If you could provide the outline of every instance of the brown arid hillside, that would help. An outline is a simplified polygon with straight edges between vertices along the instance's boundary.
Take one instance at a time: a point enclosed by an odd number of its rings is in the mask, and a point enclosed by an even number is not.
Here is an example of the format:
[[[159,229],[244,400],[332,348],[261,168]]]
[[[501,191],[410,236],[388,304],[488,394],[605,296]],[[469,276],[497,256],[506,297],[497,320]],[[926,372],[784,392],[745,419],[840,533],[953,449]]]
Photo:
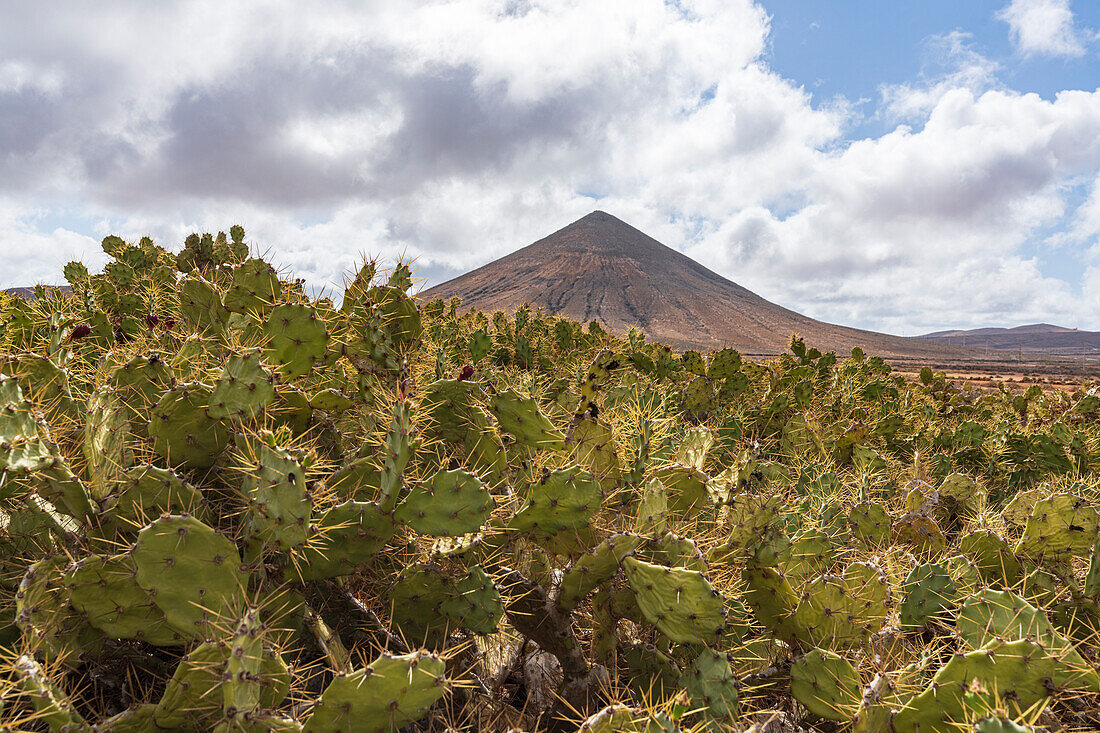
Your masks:
[[[598,210],[544,238],[482,267],[420,293],[422,299],[461,297],[463,306],[487,311],[512,309],[522,303],[585,322],[595,320],[619,333],[636,326],[654,339],[680,348],[715,349],[731,346],[749,355],[771,355],[787,350],[792,332],[801,335],[808,345],[845,354],[857,345],[869,353],[890,357],[937,360],[964,358],[971,352],[951,344],[883,334],[821,322],[779,306],[716,273],[609,214]]]
[[[1014,351],[1018,350],[1069,355],[1093,355],[1100,351],[1100,332],[1084,331],[1048,324],[1030,324],[1011,328],[986,328],[944,331],[927,334],[918,337],[943,343],[978,348]]]

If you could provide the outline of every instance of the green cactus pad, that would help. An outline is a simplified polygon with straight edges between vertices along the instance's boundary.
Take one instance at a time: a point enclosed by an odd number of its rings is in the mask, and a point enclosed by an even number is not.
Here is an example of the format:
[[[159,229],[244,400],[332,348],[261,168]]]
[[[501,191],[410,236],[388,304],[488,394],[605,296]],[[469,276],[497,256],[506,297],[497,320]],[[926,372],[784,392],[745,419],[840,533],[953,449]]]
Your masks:
[[[1082,498],[1064,493],[1057,493],[1035,503],[1015,552],[1026,556],[1040,558],[1047,556],[1060,560],[1070,557],[1089,554],[1097,540],[1100,523],[1100,514]]]
[[[626,577],[637,599],[638,605],[647,620],[671,640],[682,643],[712,643],[724,632],[725,608],[722,598],[700,572],[678,568],[671,568],[644,562],[628,556],[622,561]]]
[[[228,649],[221,643],[208,642],[197,646],[181,659],[167,685],[163,694],[154,711],[154,721],[157,726],[164,729],[178,729],[192,731],[211,730],[213,719],[221,709],[222,701],[217,692],[227,659]]]
[[[609,426],[590,418],[582,417],[570,430],[567,440],[567,444],[574,460],[589,470],[605,490],[611,490],[619,483],[621,476],[621,469],[616,447],[614,434]]]
[[[731,661],[731,657],[708,648],[703,650],[693,662],[686,667],[680,678],[680,684],[691,698],[693,709],[702,711],[713,724],[730,724],[738,719],[738,700],[737,683]]]
[[[352,400],[335,388],[327,388],[329,389],[320,390],[312,395],[309,401],[310,407],[316,410],[321,410],[333,414],[339,414],[351,408],[354,404]]]
[[[739,352],[731,348],[726,348],[713,354],[707,370],[707,378],[716,381],[728,380],[734,378],[740,371],[742,361]]]
[[[691,467],[675,465],[660,469],[654,473],[654,478],[658,479],[666,489],[669,509],[680,516],[690,515],[693,509],[699,509],[709,504],[707,487],[709,478],[701,471]]]
[[[930,517],[917,513],[911,512],[901,516],[893,523],[892,532],[894,537],[897,542],[911,546],[921,552],[928,553],[938,553],[946,547],[946,538],[936,522]]]
[[[791,544],[782,561],[782,572],[792,584],[800,586],[813,578],[826,573],[829,567],[835,562],[836,552],[828,535],[822,530],[811,528],[797,533],[791,540]]]
[[[608,386],[615,371],[623,366],[623,360],[620,355],[608,349],[604,349],[597,354],[587,371],[586,375],[579,386],[581,394],[587,401],[592,402],[596,400],[599,392]]]
[[[789,640],[795,636],[792,618],[798,604],[798,598],[789,582],[774,568],[758,566],[750,563],[744,570],[742,576],[746,586],[746,600],[761,624],[772,630],[778,637]]]
[[[0,475],[7,472],[30,472],[40,470],[53,462],[53,456],[46,438],[45,426],[38,422],[32,405],[24,399],[17,380],[0,375]]]
[[[365,669],[336,677],[323,692],[304,728],[305,733],[384,733],[397,730],[422,718],[446,690],[445,662],[437,656],[419,651],[401,656],[383,654]]]
[[[209,399],[209,414],[216,418],[231,418],[242,422],[256,418],[275,398],[274,377],[261,363],[259,350],[249,350],[230,357]]]
[[[704,470],[707,455],[715,440],[714,435],[710,430],[704,427],[696,427],[687,431],[676,451],[674,459],[678,464],[699,470]]]
[[[136,530],[161,514],[196,514],[203,511],[203,498],[200,491],[183,480],[170,470],[149,465],[140,465],[129,470],[120,485],[110,497],[106,516],[111,516],[123,526]]]
[[[249,610],[239,621],[228,646],[228,652],[221,687],[223,711],[231,725],[238,716],[246,720],[256,715],[260,708],[262,678],[264,627],[255,610]]]
[[[312,501],[306,489],[305,471],[299,462],[284,449],[267,444],[263,439],[241,437],[237,439],[239,453],[237,470],[243,475],[242,490],[248,499],[253,534],[265,542],[274,544],[285,550],[303,545],[306,541],[312,509]]]
[[[938,490],[941,496],[956,501],[961,505],[970,509],[977,509],[980,502],[984,497],[984,492],[974,479],[964,474],[954,473],[947,476],[941,484]]]
[[[925,563],[916,567],[908,574],[903,587],[904,599],[900,607],[900,624],[903,629],[914,630],[925,628],[930,622],[936,619],[942,620],[944,615],[953,605],[958,596],[957,588],[949,572],[938,564]]]
[[[393,518],[421,534],[454,537],[478,531],[489,517],[495,503],[485,486],[476,476],[460,469],[438,471],[428,479],[416,485],[397,508]]]
[[[812,713],[825,719],[844,722],[852,719],[856,713],[862,700],[862,684],[858,673],[851,663],[833,652],[814,649],[794,662],[791,667],[791,694]]]
[[[867,547],[879,547],[889,539],[891,527],[891,520],[885,509],[881,505],[871,502],[861,502],[853,507],[849,514],[848,521],[850,532]]]
[[[477,634],[485,635],[495,632],[503,616],[503,605],[500,594],[492,580],[480,566],[474,566],[454,584],[449,596],[441,604],[440,611],[455,625]]]
[[[206,637],[218,624],[223,626],[239,616],[243,608],[244,592],[248,583],[248,573],[244,570],[236,547],[226,538],[193,517],[168,515],[153,522],[140,532],[132,554],[138,584],[152,595],[154,602],[164,612],[169,624],[182,634],[189,637]]]
[[[1033,733],[1033,729],[1002,718],[993,716],[985,718],[974,724],[973,730],[977,733]]]
[[[366,562],[384,548],[395,532],[396,524],[391,516],[380,511],[377,505],[365,502],[347,501],[330,509],[318,517],[316,524],[312,527],[306,544],[303,550],[302,562],[297,565],[296,573],[305,580],[325,578],[351,574],[360,565]]]
[[[72,606],[84,614],[90,624],[113,638],[136,639],[158,646],[183,645],[187,638],[168,624],[164,613],[154,602],[148,591],[140,587],[136,580],[136,570],[128,556],[107,557],[91,555],[72,565],[65,573],[64,580]]]
[[[22,655],[15,661],[13,670],[16,684],[22,697],[29,700],[35,711],[34,717],[46,725],[52,733],[90,733],[92,729],[85,721],[63,690],[54,684],[39,663],[32,656]]]
[[[551,450],[565,450],[565,436],[539,409],[535,400],[509,389],[494,395],[489,401],[489,409],[502,431],[512,436],[517,444],[534,449]]]
[[[156,706],[150,703],[146,703],[129,708],[98,723],[96,729],[97,733],[146,733],[157,730],[155,722]]]
[[[960,538],[959,547],[960,552],[971,560],[986,583],[999,585],[1003,587],[1013,587],[1019,582],[1021,575],[1021,564],[1012,552],[1004,539],[990,530],[974,530]]]
[[[97,499],[103,499],[110,490],[110,485],[122,476],[128,465],[132,464],[132,453],[126,445],[129,425],[121,402],[112,390],[100,390],[92,394],[88,399],[83,446],[84,456],[87,461],[87,473],[90,477],[89,492]]]
[[[634,535],[618,534],[605,540],[592,552],[584,555],[562,578],[557,603],[559,610],[570,611],[574,609],[596,588],[611,580],[618,571],[620,562],[642,544],[643,538]]]
[[[253,258],[245,261],[234,269],[232,282],[224,299],[225,308],[229,311],[242,314],[253,314],[262,317],[273,308],[281,295],[282,287],[274,270],[270,265],[262,260]]]
[[[468,347],[471,354],[472,361],[475,365],[487,356],[492,347],[492,340],[489,334],[483,329],[478,329],[469,336],[468,343]]]
[[[299,304],[282,304],[274,308],[268,316],[263,328],[263,333],[267,340],[265,355],[268,362],[279,365],[279,371],[286,379],[306,375],[324,359],[331,338],[324,322],[313,307]]]
[[[948,572],[956,586],[959,598],[965,597],[971,594],[983,586],[981,575],[977,567],[965,555],[956,555],[944,559],[940,564]]]
[[[705,572],[706,568],[706,562],[695,542],[685,537],[669,532],[656,539],[646,542],[644,550],[658,564]]]
[[[229,434],[219,421],[210,415],[208,408],[211,391],[209,387],[200,383],[185,383],[168,390],[153,409],[150,416],[148,431],[153,440],[154,449],[172,465],[181,465],[191,468],[204,469],[213,466],[229,442]]]
[[[228,320],[228,313],[215,286],[206,280],[196,275],[191,275],[182,280],[179,287],[180,311],[183,323],[193,332],[212,334],[220,334],[224,329]]]
[[[158,353],[149,353],[136,356],[114,371],[109,381],[108,385],[124,406],[126,417],[133,431],[140,435],[145,435],[149,412],[173,382],[173,370]]]
[[[792,618],[799,629],[800,636],[818,646],[839,649],[853,648],[864,643],[883,626],[887,613],[889,590],[887,579],[880,569],[869,563],[852,563],[846,570],[844,576],[826,575],[817,578],[807,586]]]
[[[585,528],[590,520],[600,508],[602,499],[600,486],[590,473],[577,466],[573,466],[547,473],[530,487],[527,501],[520,511],[511,519],[509,526],[512,530],[524,532],[536,532],[546,535],[553,535],[566,530],[579,530]]]
[[[389,598],[392,622],[409,645],[416,646],[422,645],[431,648],[441,648],[445,642],[450,626],[442,608],[451,596],[451,591],[448,587],[449,579],[440,568],[430,564],[423,563],[405,568],[401,573],[398,581],[391,590]]]
[[[663,483],[658,478],[651,478],[642,488],[636,511],[635,531],[640,534],[660,534],[666,530],[668,517],[668,493]]]
[[[1044,611],[1036,608],[1011,591],[1000,591],[985,589],[967,599],[960,610],[958,618],[958,632],[964,643],[971,649],[981,649],[995,639],[1010,641],[1025,639],[1036,641],[1054,658],[1076,668],[1088,668],[1087,664],[1070,642],[1051,625]]]
[[[30,565],[20,582],[15,598],[15,621],[29,644],[51,658],[62,660],[71,665],[74,661],[65,659],[70,656],[77,660],[86,652],[95,653],[102,644],[103,634],[89,624],[83,615],[70,608],[63,574],[69,563],[65,555],[56,555]]]
[[[1036,503],[1050,494],[1046,491],[1035,489],[1018,492],[1001,511],[1001,515],[1008,525],[1022,530],[1031,516]]]
[[[1100,680],[1094,670],[1073,668],[1054,659],[1038,644],[1024,639],[1011,642],[993,642],[982,649],[954,656],[934,677],[928,689],[915,697],[894,717],[893,724],[895,733],[951,733],[977,714],[988,712],[990,702],[982,701],[981,696],[996,693],[1000,698],[1022,712],[1048,698],[1051,688],[1068,688],[1087,691],[1100,691]],[[985,693],[971,694],[975,681]]]
[[[727,523],[730,529],[730,534],[722,546],[728,550],[743,551],[756,546],[767,529],[771,526],[782,503],[782,498],[776,494],[771,495],[747,493],[737,493],[729,496],[724,503]]]

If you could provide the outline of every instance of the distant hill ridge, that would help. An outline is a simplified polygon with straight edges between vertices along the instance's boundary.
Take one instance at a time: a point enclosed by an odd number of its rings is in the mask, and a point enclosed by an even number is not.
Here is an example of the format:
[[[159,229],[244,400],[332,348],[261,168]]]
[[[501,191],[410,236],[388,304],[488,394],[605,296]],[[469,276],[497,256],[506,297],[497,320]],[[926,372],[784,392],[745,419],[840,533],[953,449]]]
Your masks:
[[[776,354],[787,350],[792,332],[803,336],[809,346],[846,353],[857,345],[874,354],[920,358],[966,357],[967,352],[953,345],[850,328],[818,321],[770,302],[603,211],[595,211],[539,241],[419,294],[422,299],[461,297],[464,306],[488,311],[512,309],[524,302],[581,321],[595,320],[619,333],[637,326],[652,338],[682,348],[713,349],[731,346],[749,354]]]
[[[946,330],[922,335],[917,338],[950,345],[999,350],[1017,350],[1066,355],[1080,355],[1100,351],[1100,332],[1078,330],[1045,323],[1024,325],[1011,328],[982,328],[967,330]]]

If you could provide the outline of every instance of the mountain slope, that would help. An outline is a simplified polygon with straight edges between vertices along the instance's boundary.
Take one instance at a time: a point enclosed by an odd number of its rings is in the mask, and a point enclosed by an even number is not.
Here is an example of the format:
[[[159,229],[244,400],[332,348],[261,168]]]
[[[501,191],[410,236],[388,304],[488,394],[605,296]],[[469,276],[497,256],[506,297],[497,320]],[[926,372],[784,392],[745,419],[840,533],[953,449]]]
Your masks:
[[[916,338],[952,345],[987,349],[1018,350],[1068,355],[1093,353],[1100,350],[1100,332],[1081,331],[1044,323],[1024,325],[1012,328],[986,328],[942,331],[923,335]]]
[[[801,334],[809,345],[845,353],[855,346],[883,356],[938,357],[965,355],[964,350],[932,341],[887,335],[820,322],[773,303],[728,280],[607,213],[598,210],[531,245],[419,294],[422,299],[461,297],[464,305],[488,311],[513,308],[523,302],[582,321],[596,320],[618,332],[637,326],[652,338],[683,348],[713,349],[731,346],[750,354],[775,354],[786,350],[792,333]]]

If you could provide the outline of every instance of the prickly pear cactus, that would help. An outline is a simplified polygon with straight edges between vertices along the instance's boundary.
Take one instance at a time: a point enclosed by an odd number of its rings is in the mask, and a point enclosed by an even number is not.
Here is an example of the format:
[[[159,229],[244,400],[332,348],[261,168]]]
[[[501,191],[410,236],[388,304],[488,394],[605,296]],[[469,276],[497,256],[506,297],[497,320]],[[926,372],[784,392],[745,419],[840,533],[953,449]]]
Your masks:
[[[679,352],[634,330],[623,336],[594,322],[584,325],[525,305],[491,314],[415,295],[411,267],[364,262],[342,294],[322,298],[253,253],[242,227],[193,235],[177,251],[111,236],[104,239],[105,268],[65,265],[71,291],[38,286],[28,298],[0,292],[0,729],[110,732],[491,730],[678,731],[848,728],[859,733],[1012,729],[1013,724],[1084,730],[1100,703],[1096,630],[1100,625],[1100,525],[1094,483],[1100,437],[1095,383],[1066,392],[964,385],[928,367],[913,376],[858,348],[839,358],[795,335],[789,353],[752,361],[731,350]]]

